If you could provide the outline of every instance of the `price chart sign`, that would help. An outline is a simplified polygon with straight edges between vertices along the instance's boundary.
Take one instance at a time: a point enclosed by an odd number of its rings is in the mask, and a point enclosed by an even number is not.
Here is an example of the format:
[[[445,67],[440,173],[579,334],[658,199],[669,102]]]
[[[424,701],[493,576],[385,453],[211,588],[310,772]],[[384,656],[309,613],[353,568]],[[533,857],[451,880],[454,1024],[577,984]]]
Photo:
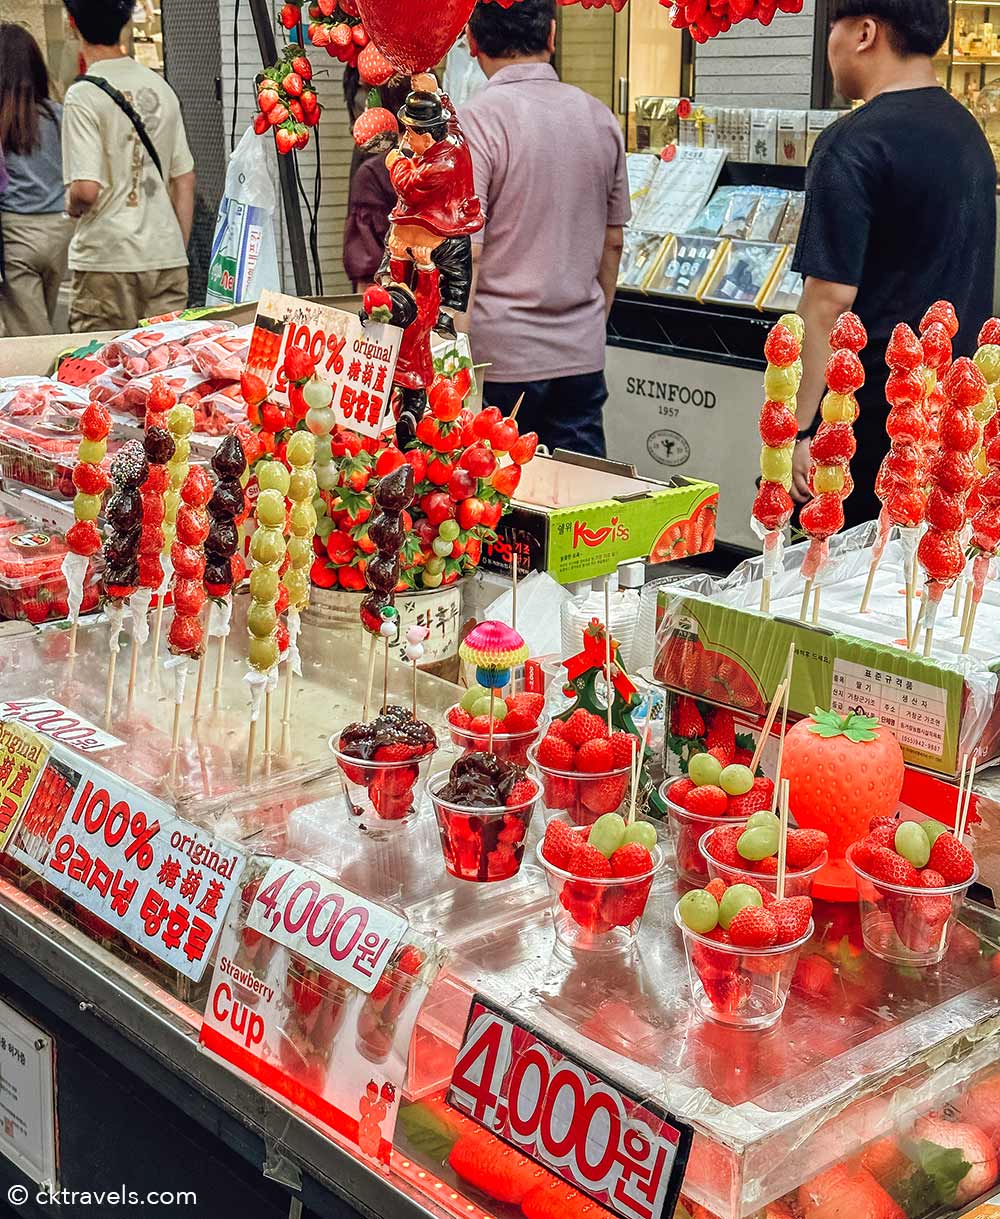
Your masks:
[[[273,862],[258,889],[246,919],[246,927],[281,944],[367,994],[374,989],[409,925],[405,917],[367,900],[318,873],[280,859]]]
[[[476,996],[449,1090],[447,1102],[618,1215],[631,1219],[668,1219],[674,1211],[690,1149],[692,1130],[649,1102],[637,1100]]]
[[[213,840],[205,831],[173,815],[169,807],[91,761],[53,747],[9,845],[13,855],[94,916],[87,929],[97,936],[118,931],[188,977],[198,981],[208,964],[244,866],[245,856],[230,844]]]
[[[247,362],[247,370],[263,378],[274,400],[284,405],[288,400],[283,368],[286,351],[299,347],[316,361],[316,375],[333,388],[332,408],[338,425],[367,436],[379,436],[392,421],[392,382],[403,331],[399,327],[371,322],[363,324],[355,314],[265,290],[261,295]]]
[[[121,740],[109,734],[52,699],[44,698],[26,698],[22,699],[0,701],[0,720],[15,721],[26,725],[34,731],[83,753],[95,753],[122,745]]]

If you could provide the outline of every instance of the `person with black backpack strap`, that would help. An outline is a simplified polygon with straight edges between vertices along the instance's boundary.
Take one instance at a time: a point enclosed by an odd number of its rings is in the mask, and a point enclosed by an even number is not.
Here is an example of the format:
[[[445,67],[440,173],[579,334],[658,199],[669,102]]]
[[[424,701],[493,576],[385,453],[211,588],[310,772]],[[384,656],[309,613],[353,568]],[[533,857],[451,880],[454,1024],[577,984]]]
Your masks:
[[[186,247],[193,217],[195,175],[177,97],[161,77],[130,58],[120,45],[121,33],[132,12],[132,0],[63,0],[80,44],[85,71],[70,87],[65,97],[63,127],[63,175],[66,186],[66,211],[78,221],[68,256],[73,279],[69,321],[72,332],[129,329],[144,318],[159,316],[186,307],[188,291]]]

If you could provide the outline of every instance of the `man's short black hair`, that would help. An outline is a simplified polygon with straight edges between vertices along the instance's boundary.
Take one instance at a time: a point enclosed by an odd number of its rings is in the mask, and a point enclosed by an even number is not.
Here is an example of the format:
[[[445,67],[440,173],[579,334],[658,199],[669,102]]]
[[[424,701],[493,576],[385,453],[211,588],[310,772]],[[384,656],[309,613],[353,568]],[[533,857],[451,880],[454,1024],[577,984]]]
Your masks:
[[[892,45],[899,55],[934,55],[948,38],[950,20],[948,0],[831,0],[830,9],[831,23],[843,18],[871,16],[885,23],[889,28]]]
[[[91,45],[115,46],[119,43],[122,30],[131,17],[133,9],[132,0],[64,0],[65,6],[82,38]]]
[[[469,27],[481,51],[491,59],[514,58],[520,56],[537,55],[546,51],[552,22],[555,18],[555,0],[521,0],[507,9],[500,3],[479,1],[470,18]]]

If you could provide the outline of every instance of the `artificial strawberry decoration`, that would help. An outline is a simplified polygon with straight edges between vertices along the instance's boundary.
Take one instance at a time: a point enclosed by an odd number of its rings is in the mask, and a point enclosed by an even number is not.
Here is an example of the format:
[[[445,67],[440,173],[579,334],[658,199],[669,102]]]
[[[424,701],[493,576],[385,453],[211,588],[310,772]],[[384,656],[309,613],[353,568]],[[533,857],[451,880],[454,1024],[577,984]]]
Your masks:
[[[895,812],[902,788],[904,769],[902,751],[892,732],[875,718],[850,714],[843,717],[831,710],[818,710],[798,723],[785,736],[781,776],[789,781],[789,808],[798,826],[827,832],[832,865],[839,866],[849,846],[865,836],[872,817],[890,816]]]
[[[358,147],[370,153],[384,153],[396,145],[399,129],[396,116],[381,106],[380,98],[377,90],[372,90],[368,96],[367,107],[354,123],[353,136]]]

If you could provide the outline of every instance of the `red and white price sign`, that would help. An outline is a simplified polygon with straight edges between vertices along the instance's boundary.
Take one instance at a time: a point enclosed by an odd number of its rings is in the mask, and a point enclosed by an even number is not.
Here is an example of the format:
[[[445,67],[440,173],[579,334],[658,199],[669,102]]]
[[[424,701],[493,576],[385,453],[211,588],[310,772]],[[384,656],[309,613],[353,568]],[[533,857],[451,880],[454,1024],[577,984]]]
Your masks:
[[[636,1099],[476,996],[452,1078],[447,1102],[618,1215],[631,1219],[668,1219],[673,1214],[687,1162],[693,1131],[650,1102]]]
[[[27,698],[0,701],[0,720],[15,721],[26,725],[38,733],[83,753],[95,753],[120,746],[124,743],[51,698]]]
[[[408,929],[408,920],[400,914],[373,903],[316,872],[284,860],[274,860],[261,883],[246,918],[247,927],[283,945],[368,995],[376,987],[393,953]]]
[[[88,759],[77,758],[57,745],[49,756],[8,847],[11,854],[94,916],[85,925],[95,937],[119,932],[183,974],[198,981],[209,961],[245,865],[245,854],[227,842],[214,840],[206,831],[175,816],[166,805]]]
[[[317,377],[330,384],[333,390],[332,406],[338,425],[367,436],[378,436],[392,423],[392,383],[403,330],[391,325],[370,322],[364,325],[356,314],[264,290],[261,295],[246,368],[263,379],[275,401],[287,404],[287,387],[282,370],[287,350],[296,347],[310,354],[315,361]]]

